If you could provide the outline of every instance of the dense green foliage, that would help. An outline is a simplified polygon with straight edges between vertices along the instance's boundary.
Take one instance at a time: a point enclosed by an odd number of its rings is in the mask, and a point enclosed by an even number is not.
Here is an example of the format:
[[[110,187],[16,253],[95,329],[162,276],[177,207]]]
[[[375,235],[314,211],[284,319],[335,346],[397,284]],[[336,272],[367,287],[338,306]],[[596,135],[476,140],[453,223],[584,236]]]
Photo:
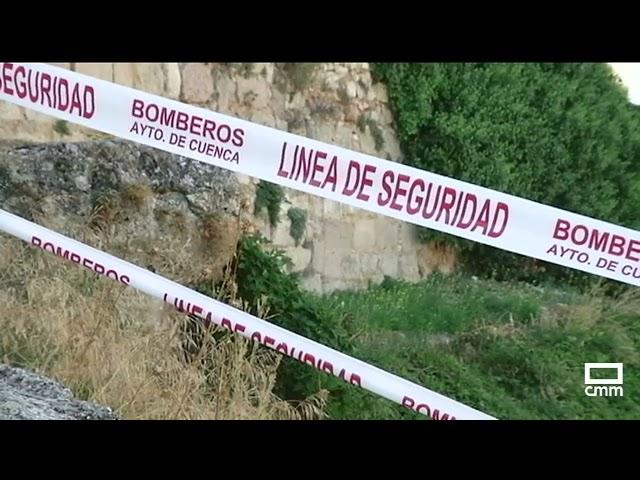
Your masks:
[[[287,329],[344,352],[348,352],[352,349],[349,336],[339,317],[330,315],[326,306],[320,303],[309,293],[301,289],[298,278],[285,270],[291,261],[279,249],[271,249],[264,237],[253,235],[245,237],[241,242],[236,269],[238,296],[249,302],[251,313],[258,314],[260,303],[268,308],[270,321]],[[283,361],[279,375],[278,393],[287,399],[302,399],[324,388],[330,389],[339,381],[293,359],[286,357]]]
[[[296,246],[300,244],[305,233],[308,216],[308,212],[304,209],[293,207],[288,210],[287,215],[291,223],[290,226],[290,233],[291,237],[295,240]]]
[[[637,351],[640,337],[640,298],[634,290],[626,290],[616,296],[606,296],[599,292],[584,294],[572,289],[471,279],[460,276],[434,275],[417,285],[388,279],[364,292],[338,292],[322,298],[301,290],[297,276],[285,272],[289,260],[281,251],[272,249],[261,236],[249,236],[242,241],[237,266],[238,296],[249,301],[251,313],[258,314],[260,301],[269,307],[269,321],[375,365],[503,419],[547,419],[632,418],[640,415],[640,402],[627,392],[637,388],[640,378],[635,372],[640,361]],[[277,393],[288,399],[301,399],[322,389],[329,390],[328,415],[334,419],[421,419],[425,417],[287,357],[279,370]],[[624,397],[595,398],[584,395],[583,368],[584,362],[625,362]]]
[[[268,215],[269,221],[272,227],[275,227],[279,221],[281,205],[285,198],[283,189],[279,185],[264,181],[261,181],[256,188],[256,194],[254,206],[254,213],[258,214],[264,210],[266,210]]]
[[[301,290],[297,277],[287,272],[288,260],[281,251],[271,249],[261,237],[244,238],[236,267],[239,293],[257,313],[261,300],[269,306],[273,322],[500,418],[553,419],[634,418],[640,415],[640,403],[630,392],[637,388],[638,345],[640,338],[640,299],[636,291],[607,284],[596,293],[585,293],[584,287],[592,277],[421,228],[422,240],[455,242],[468,269],[490,279],[473,280],[467,276],[434,276],[415,285],[388,279],[364,292],[340,292],[321,298]],[[423,169],[629,227],[640,229],[640,114],[604,64],[385,64],[374,66],[374,74],[387,84],[396,119],[396,127],[407,163]],[[290,359],[285,360],[279,373],[279,393],[289,399],[303,398],[323,388],[330,391],[328,410],[331,419],[362,419],[425,418],[395,404]],[[593,398],[584,394],[583,370],[584,362],[625,362],[625,397]],[[277,221],[275,205],[282,199],[265,183],[256,204],[271,207],[271,216]],[[567,280],[584,288],[574,289],[566,286]],[[368,126],[363,116],[358,124],[362,130]],[[534,281],[538,286],[527,285],[519,280]]]
[[[407,163],[420,168],[600,219],[635,228],[640,227],[640,115],[637,108],[628,102],[626,92],[617,82],[606,64],[518,64],[451,63],[447,64],[376,64],[373,71],[387,86],[396,118],[396,128]],[[465,255],[469,267],[476,272],[503,278],[529,279],[540,278],[540,270],[533,268],[534,261],[423,229],[419,232],[424,239],[443,239],[457,244]],[[568,272],[549,265],[542,274]]]

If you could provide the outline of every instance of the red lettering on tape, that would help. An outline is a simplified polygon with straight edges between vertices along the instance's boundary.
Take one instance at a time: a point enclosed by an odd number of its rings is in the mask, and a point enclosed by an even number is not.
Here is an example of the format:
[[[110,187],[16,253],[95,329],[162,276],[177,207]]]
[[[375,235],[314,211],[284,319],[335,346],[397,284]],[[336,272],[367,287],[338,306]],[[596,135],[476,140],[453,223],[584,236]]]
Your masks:
[[[36,105],[40,105],[88,119],[92,118],[95,112],[95,89],[90,85],[74,81],[61,75],[52,75],[32,67],[20,65],[15,68],[12,63],[0,63],[0,92],[26,100]]]

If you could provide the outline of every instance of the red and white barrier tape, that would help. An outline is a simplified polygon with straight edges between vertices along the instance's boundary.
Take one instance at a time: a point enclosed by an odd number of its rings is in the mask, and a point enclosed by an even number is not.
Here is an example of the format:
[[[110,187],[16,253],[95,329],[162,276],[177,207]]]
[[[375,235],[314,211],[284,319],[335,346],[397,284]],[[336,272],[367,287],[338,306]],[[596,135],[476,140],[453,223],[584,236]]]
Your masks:
[[[212,322],[325,372],[435,419],[462,419],[485,420],[494,418],[470,407],[318,343],[227,305],[137,266],[21,218],[0,209],[0,229],[37,247],[160,299],[184,312],[192,314],[208,322]]]
[[[640,286],[640,232],[453,179],[203,109],[45,64],[0,63],[0,99],[119,137],[252,176],[291,188],[509,251],[634,285]]]

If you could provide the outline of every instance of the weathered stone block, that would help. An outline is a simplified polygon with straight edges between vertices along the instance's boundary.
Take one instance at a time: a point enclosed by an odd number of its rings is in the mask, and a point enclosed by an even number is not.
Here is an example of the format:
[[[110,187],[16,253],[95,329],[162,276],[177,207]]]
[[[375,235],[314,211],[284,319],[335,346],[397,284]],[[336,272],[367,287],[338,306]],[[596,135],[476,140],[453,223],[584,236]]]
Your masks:
[[[353,244],[354,248],[359,251],[365,251],[374,250],[376,243],[376,221],[373,219],[363,219],[361,220],[357,220],[355,224]]]
[[[375,219],[375,232],[376,248],[380,250],[387,249],[396,249],[399,243],[399,222],[393,219],[381,216]]]
[[[210,67],[202,63],[187,63],[182,70],[182,99],[187,102],[200,103],[207,102],[214,93],[214,87],[213,78]]]
[[[88,75],[97,78],[108,81],[114,81],[114,64],[110,63],[76,63],[75,68],[76,72]],[[130,63],[125,65],[131,65]],[[119,83],[116,79],[116,83]]]
[[[255,77],[245,78],[241,77],[237,79],[237,94],[239,101],[248,105],[252,108],[258,110],[266,108],[269,105],[271,96],[271,85],[263,78],[259,76]]]
[[[291,247],[285,249],[286,254],[292,259],[293,265],[290,271],[297,272],[301,272],[305,270],[311,263],[312,253],[310,250],[297,246],[299,247]]]

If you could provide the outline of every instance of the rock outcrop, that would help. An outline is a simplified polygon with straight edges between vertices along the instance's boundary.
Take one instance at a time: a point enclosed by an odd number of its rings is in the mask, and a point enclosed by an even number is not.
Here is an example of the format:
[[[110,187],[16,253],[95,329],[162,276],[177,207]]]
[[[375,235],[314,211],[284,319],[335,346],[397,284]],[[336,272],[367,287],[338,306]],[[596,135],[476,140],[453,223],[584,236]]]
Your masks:
[[[242,220],[238,179],[229,171],[129,142],[104,140],[76,143],[30,144],[0,143],[0,202],[4,209],[59,232],[100,248],[89,233],[98,232],[94,237],[108,238],[109,252],[141,266],[162,271],[182,272],[175,281],[192,282],[202,278],[219,280],[223,267],[232,259],[239,236]],[[173,268],[181,261],[181,268]]]
[[[117,416],[109,408],[95,405],[75,398],[70,390],[57,382],[50,379],[22,369],[0,364],[0,420],[117,420]]]

